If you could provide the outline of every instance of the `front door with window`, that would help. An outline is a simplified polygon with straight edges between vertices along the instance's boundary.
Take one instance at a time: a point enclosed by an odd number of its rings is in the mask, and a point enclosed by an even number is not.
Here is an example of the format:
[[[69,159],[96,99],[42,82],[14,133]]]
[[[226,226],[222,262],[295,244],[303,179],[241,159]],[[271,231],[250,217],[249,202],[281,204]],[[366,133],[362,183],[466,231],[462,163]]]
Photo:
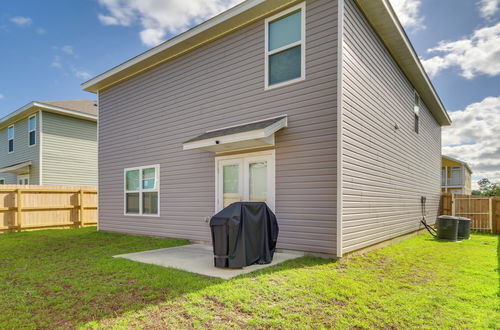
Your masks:
[[[28,185],[29,183],[29,174],[27,175],[18,175],[17,177],[17,181],[19,185]]]
[[[266,202],[270,208],[274,210],[274,175],[275,171],[274,166],[274,153],[258,153],[251,154],[221,157],[216,158],[217,173],[216,202],[217,211],[221,210],[225,207],[235,202],[242,201],[253,201]]]

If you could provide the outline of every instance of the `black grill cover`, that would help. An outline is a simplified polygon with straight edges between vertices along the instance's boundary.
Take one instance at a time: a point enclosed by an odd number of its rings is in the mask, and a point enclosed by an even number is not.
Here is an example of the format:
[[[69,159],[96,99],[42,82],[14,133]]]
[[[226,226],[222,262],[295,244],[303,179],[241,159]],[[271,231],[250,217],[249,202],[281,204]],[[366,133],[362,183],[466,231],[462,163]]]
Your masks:
[[[271,262],[274,254],[279,230],[276,217],[264,202],[237,202],[228,206],[211,218],[210,222],[214,252],[214,262],[216,267],[236,268],[240,268],[254,264],[267,264]]]

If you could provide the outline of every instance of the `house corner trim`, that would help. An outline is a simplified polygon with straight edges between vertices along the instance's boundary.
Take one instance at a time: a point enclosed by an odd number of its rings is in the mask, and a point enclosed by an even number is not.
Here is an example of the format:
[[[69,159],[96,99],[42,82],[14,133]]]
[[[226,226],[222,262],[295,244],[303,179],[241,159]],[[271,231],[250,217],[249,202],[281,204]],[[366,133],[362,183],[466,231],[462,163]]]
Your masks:
[[[342,239],[342,209],[343,205],[342,200],[343,195],[342,191],[343,177],[342,163],[343,159],[343,151],[342,147],[343,135],[342,127],[343,111],[343,49],[344,23],[344,0],[338,0],[338,29],[337,64],[338,71],[337,76],[337,206],[336,229],[336,254],[338,258],[342,257],[343,244]]]

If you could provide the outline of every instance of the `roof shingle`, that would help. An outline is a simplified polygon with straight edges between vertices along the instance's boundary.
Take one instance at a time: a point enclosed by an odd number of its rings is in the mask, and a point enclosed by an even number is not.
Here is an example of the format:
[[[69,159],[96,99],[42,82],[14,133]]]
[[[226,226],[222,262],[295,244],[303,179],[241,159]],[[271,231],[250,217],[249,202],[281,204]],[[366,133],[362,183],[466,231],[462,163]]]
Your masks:
[[[79,112],[92,115],[97,116],[98,110],[97,102],[93,100],[82,99],[84,100],[73,100],[51,101],[42,101],[38,102],[44,104],[58,107]]]

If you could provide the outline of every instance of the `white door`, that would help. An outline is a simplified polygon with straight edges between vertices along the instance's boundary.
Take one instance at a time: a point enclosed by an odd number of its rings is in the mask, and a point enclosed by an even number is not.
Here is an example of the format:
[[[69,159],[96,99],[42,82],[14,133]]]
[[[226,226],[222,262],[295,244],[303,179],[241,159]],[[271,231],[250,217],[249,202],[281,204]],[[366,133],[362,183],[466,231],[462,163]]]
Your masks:
[[[216,211],[220,211],[225,207],[235,202],[242,201],[255,201],[266,202],[271,209],[274,210],[275,190],[274,186],[275,182],[274,153],[269,153],[265,154],[252,154],[221,157],[216,159],[217,164]]]
[[[29,183],[29,175],[18,175],[17,178],[18,184],[21,185],[28,185]]]
[[[239,159],[232,160],[219,160],[219,166],[218,185],[220,194],[219,198],[218,211],[229,205],[235,202],[242,201],[243,199],[243,167]]]

